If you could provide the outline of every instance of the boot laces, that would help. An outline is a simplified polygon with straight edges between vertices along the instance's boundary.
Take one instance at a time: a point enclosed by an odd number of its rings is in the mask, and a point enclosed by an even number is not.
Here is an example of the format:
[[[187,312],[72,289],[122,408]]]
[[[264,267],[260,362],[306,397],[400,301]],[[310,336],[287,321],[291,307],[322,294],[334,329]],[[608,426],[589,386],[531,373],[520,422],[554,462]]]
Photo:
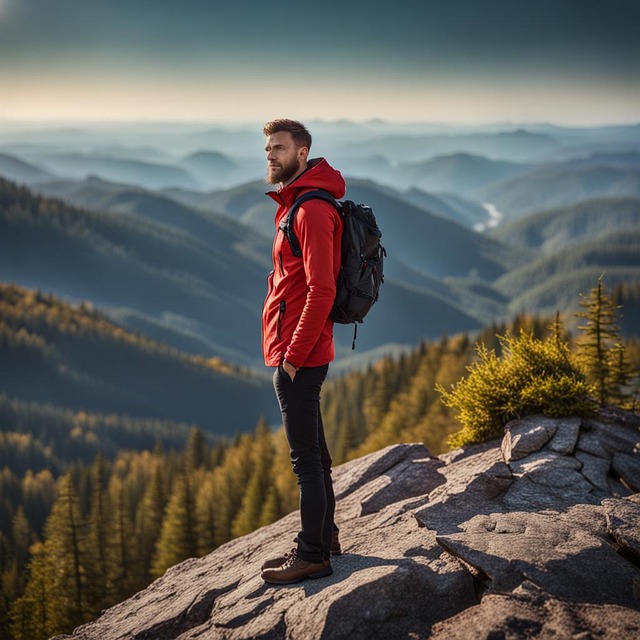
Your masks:
[[[288,567],[294,564],[298,559],[298,553],[297,548],[293,548],[290,553],[289,553],[285,555],[286,560],[284,564],[281,566],[285,567]]]

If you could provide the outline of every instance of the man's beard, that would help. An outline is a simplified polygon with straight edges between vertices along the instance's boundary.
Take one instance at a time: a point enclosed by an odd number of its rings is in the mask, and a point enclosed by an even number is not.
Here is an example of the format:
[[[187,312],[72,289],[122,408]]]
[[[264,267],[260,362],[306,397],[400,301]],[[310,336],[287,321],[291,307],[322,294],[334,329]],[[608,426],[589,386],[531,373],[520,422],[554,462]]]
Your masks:
[[[300,170],[300,159],[296,156],[289,162],[279,167],[267,167],[267,176],[266,180],[267,184],[275,185],[281,183],[286,183]]]

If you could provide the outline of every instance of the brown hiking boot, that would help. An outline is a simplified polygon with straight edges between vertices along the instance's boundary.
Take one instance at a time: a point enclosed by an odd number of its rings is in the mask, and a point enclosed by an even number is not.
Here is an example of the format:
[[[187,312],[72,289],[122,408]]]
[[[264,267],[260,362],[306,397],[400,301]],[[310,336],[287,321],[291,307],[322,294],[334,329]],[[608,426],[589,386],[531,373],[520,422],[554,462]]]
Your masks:
[[[282,566],[263,570],[261,574],[264,581],[268,583],[282,585],[296,583],[308,578],[319,578],[331,575],[333,571],[329,560],[324,560],[317,563],[305,561],[298,557],[297,549],[294,549]]]
[[[339,535],[337,531],[334,531],[333,533],[330,550],[331,555],[341,555],[342,552],[339,539]]]
[[[275,558],[269,559],[262,564],[261,569],[263,571],[267,569],[273,569],[278,568],[285,564],[290,556],[294,554],[297,548],[293,548],[291,551]]]

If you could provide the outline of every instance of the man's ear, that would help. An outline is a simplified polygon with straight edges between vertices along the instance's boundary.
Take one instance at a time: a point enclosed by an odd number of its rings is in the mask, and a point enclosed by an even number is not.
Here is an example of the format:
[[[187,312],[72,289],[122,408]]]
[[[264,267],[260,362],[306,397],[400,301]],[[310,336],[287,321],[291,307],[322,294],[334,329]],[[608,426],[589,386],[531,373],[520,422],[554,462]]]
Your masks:
[[[306,161],[307,158],[309,154],[309,148],[305,146],[303,146],[298,149],[298,153],[300,160],[305,161]]]

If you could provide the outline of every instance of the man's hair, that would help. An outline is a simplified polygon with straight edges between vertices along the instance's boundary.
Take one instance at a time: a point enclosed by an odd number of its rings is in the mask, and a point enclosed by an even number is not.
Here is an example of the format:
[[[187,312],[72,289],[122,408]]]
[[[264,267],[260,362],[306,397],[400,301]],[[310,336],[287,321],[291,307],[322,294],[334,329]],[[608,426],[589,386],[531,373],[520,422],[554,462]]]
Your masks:
[[[282,132],[289,132],[294,142],[298,148],[303,147],[311,148],[312,140],[311,134],[301,122],[289,119],[276,119],[265,124],[263,130],[264,136],[269,136],[275,133]]]

